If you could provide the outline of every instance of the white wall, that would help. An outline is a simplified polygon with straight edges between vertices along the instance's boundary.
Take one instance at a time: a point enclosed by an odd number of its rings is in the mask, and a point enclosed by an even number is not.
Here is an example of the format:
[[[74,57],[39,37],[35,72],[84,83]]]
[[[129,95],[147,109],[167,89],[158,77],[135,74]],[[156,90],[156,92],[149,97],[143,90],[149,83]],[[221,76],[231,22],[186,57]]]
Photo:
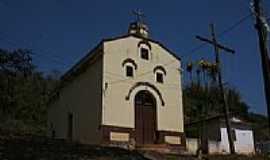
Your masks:
[[[253,131],[251,130],[247,130],[235,129],[236,139],[236,141],[234,141],[235,151],[240,154],[254,154],[255,152],[253,135]],[[218,151],[219,153],[229,153],[229,143],[228,139],[227,132],[226,128],[221,128],[221,141],[219,145],[215,145],[217,146],[219,146]],[[214,147],[212,150],[212,148],[209,150],[215,151],[213,150],[217,151],[215,148],[216,148],[214,144],[210,147]]]
[[[255,154],[255,150],[253,136],[253,131],[251,130],[245,130],[237,129],[235,130],[236,134],[236,141],[234,141],[235,149],[236,153],[241,154]],[[229,144],[227,136],[227,132],[226,128],[220,128],[221,132],[221,141],[214,141],[210,140],[208,141],[209,151],[210,154],[229,154]],[[196,154],[196,150],[198,149],[198,139],[191,138],[187,138],[187,148],[188,152],[192,154]]]
[[[172,131],[183,132],[183,118],[182,95],[181,80],[179,68],[180,64],[179,60],[174,57],[158,44],[150,42],[152,48],[149,62],[140,58],[139,54],[138,43],[142,40],[133,36],[104,43],[104,67],[103,71],[104,81],[103,87],[108,82],[108,88],[104,87],[103,114],[103,125],[112,125],[131,128],[135,128],[134,105],[134,97],[137,92],[141,90],[148,90],[155,96],[157,103],[157,112],[158,130]],[[156,86],[161,93],[165,102],[165,106],[162,106],[157,94],[151,87],[141,86],[135,89],[132,93],[128,102],[125,98],[131,88],[137,82],[148,82]],[[125,69],[122,65],[122,62],[127,58],[131,58],[138,64],[138,68],[135,72],[134,78],[129,78],[125,76]],[[163,65],[167,72],[164,78],[164,83],[160,84],[156,82],[153,70],[158,65]],[[142,75],[142,74],[148,71],[148,74]],[[168,63],[171,65],[164,65]]]
[[[73,113],[73,141],[79,141],[83,143],[96,144],[100,142],[101,138],[101,134],[99,128],[101,124],[102,106],[102,57],[101,55],[91,62],[84,72],[75,77],[75,79],[69,82],[61,89],[59,98],[58,98],[49,106],[48,117],[48,123],[49,127],[52,123],[56,132],[55,133],[56,138],[67,138],[68,124],[68,113]]]
[[[220,153],[229,153],[230,149],[229,151],[229,143],[228,139],[227,132],[226,128],[220,128],[221,132],[220,131],[221,135],[221,139],[219,147],[219,149],[218,149]]]
[[[253,132],[252,130],[244,130],[236,129],[236,137],[237,141],[233,144],[235,144],[236,151],[237,153],[250,154],[255,153],[254,141]]]
[[[186,148],[189,154],[196,155],[196,153],[199,147],[199,143],[197,138],[186,138]]]

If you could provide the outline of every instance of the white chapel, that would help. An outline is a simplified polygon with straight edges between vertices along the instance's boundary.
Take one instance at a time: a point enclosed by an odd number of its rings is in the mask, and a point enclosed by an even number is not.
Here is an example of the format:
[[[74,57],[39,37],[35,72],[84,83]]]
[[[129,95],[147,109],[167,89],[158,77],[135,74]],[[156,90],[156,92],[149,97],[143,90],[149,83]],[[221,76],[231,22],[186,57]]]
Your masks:
[[[58,138],[63,138],[82,143],[115,146],[127,146],[132,145],[136,148],[141,148],[154,147],[177,150],[184,149],[186,145],[184,132],[181,78],[181,59],[175,54],[158,41],[151,39],[148,26],[141,21],[137,21],[129,25],[128,33],[114,38],[103,40],[74,66],[66,73],[61,77],[61,84],[52,99],[49,105],[48,119],[49,135]]]

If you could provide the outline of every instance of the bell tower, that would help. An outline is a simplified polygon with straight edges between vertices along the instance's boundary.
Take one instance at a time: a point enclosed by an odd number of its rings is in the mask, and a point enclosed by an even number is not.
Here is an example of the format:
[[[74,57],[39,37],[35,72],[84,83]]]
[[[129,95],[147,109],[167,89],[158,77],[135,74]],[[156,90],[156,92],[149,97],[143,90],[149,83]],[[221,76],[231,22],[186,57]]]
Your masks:
[[[146,38],[150,37],[149,36],[149,29],[147,25],[143,22],[144,15],[141,11],[137,10],[138,11],[133,11],[133,13],[136,17],[136,21],[131,23],[130,23],[128,31],[129,34],[132,34]]]

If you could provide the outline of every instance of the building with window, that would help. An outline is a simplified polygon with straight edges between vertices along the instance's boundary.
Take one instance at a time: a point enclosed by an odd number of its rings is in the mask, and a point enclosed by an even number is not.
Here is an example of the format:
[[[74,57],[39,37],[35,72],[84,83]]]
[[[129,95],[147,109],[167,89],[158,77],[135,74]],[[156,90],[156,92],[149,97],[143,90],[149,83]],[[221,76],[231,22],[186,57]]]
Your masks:
[[[203,152],[211,154],[228,154],[230,153],[228,137],[226,125],[225,121],[224,116],[215,116],[207,119],[195,122],[189,123],[185,125],[187,138],[187,148],[190,153],[196,154],[197,150],[201,148]],[[234,142],[234,146],[236,153],[249,155],[250,154],[255,154],[254,138],[253,131],[250,124],[236,117],[230,118],[232,129],[232,137]]]
[[[104,39],[92,50],[66,73],[62,77],[62,81],[59,88],[52,98],[49,109],[48,118],[49,134],[57,138],[64,138],[83,143],[94,144],[124,146],[132,146],[142,149],[162,149],[170,151],[179,151],[185,148],[185,138],[183,124],[182,90],[181,85],[181,62],[179,57],[159,42],[149,38],[148,31],[148,27],[142,22],[130,23],[128,34],[110,39]]]

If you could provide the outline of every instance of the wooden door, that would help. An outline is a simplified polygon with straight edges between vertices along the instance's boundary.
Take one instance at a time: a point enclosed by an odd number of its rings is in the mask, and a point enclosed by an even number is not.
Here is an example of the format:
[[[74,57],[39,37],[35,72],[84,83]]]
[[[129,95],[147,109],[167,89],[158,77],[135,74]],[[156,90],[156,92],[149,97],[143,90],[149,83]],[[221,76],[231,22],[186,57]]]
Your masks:
[[[148,144],[152,144],[155,142],[156,136],[155,134],[156,130],[156,104],[155,100],[153,96],[150,92],[146,91],[140,91],[135,97],[135,129],[136,135],[135,139],[137,144],[139,145]]]

